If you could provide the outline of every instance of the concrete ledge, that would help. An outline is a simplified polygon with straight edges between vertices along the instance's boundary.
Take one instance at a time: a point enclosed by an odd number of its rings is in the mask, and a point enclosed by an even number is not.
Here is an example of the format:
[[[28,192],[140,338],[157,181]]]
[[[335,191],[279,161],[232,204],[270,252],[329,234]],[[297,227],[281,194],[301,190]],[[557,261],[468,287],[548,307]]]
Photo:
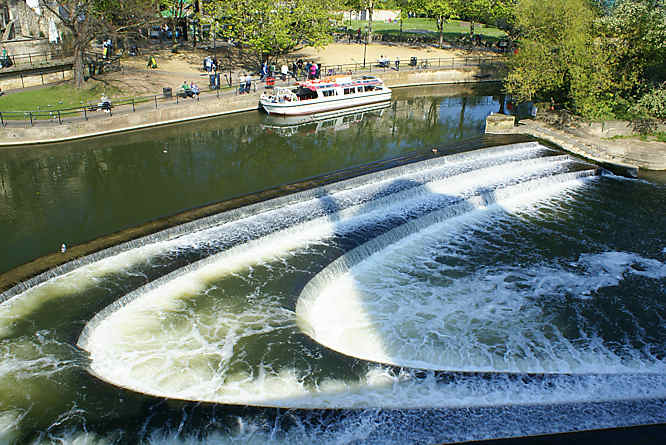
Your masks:
[[[513,116],[496,113],[492,113],[491,115],[486,118],[486,133],[500,132],[505,131],[511,131],[515,125],[515,117]]]
[[[542,122],[530,120],[525,120],[520,122],[518,126],[502,129],[487,125],[486,132],[498,134],[527,134],[550,142],[560,147],[564,150],[620,172],[626,175],[636,177],[641,170],[666,171],[666,143],[646,143],[626,140],[622,143],[602,142],[571,134],[565,131],[553,128]]]

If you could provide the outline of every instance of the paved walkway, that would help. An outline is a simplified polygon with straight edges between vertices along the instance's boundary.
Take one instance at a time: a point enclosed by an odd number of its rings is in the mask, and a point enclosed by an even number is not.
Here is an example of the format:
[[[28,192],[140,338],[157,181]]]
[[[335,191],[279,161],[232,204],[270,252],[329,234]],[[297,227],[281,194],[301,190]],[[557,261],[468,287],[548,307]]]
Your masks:
[[[24,115],[22,120],[6,121],[6,126],[0,134],[0,146],[11,146],[36,144],[63,141],[155,126],[243,111],[255,110],[259,108],[259,96],[265,89],[265,83],[254,82],[252,92],[248,94],[238,95],[235,88],[202,93],[199,99],[155,96],[145,102],[116,106],[110,114],[103,111],[84,112],[79,110],[75,114],[63,115],[51,114],[49,119],[30,122],[30,115]],[[398,86],[455,83],[479,83],[479,67],[465,67],[457,69],[441,69],[402,71],[386,71],[382,76],[388,86]],[[295,80],[291,79],[287,82],[277,81],[276,86],[293,84]],[[483,81],[494,80],[484,76]]]

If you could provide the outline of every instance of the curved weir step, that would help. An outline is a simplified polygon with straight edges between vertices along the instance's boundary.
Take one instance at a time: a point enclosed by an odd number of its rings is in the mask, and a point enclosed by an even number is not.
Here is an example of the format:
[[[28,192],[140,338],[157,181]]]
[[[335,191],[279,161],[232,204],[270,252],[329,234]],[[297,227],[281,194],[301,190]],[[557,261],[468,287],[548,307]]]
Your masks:
[[[107,297],[103,305],[81,318],[88,319],[77,344],[90,355],[89,372],[110,384],[158,397],[225,404],[312,409],[363,408],[458,408],[646,399],[666,395],[666,378],[659,355],[632,345],[623,346],[628,355],[605,346],[617,341],[595,325],[585,327],[572,342],[571,364],[544,353],[559,338],[549,323],[535,323],[547,315],[548,305],[539,300],[561,292],[561,282],[571,281],[584,294],[625,274],[660,280],[660,263],[639,256],[616,253],[583,256],[567,265],[551,264],[539,251],[524,277],[511,271],[513,260],[501,256],[502,249],[523,237],[548,237],[563,242],[571,237],[549,217],[560,214],[600,183],[597,168],[531,142],[436,158],[377,172],[237,209],[162,232],[81,262],[81,266],[14,295],[0,306],[0,310],[21,310],[77,292],[88,298],[90,288]],[[445,289],[462,296],[460,305],[471,315],[499,329],[506,320],[526,318],[529,331],[510,325],[502,332],[514,334],[506,344],[523,349],[520,361],[508,354],[506,364],[488,352],[489,363],[474,355],[476,345],[444,332],[458,349],[458,362],[441,364],[413,352],[428,352],[436,331],[424,336],[415,326],[428,328],[452,307],[451,301],[424,297],[436,290]],[[412,326],[394,325],[407,341],[398,354],[386,354],[395,344],[391,330],[359,332],[350,344],[331,344],[321,331],[344,332],[355,313],[346,312],[348,297],[356,298],[374,286],[388,291],[378,310],[360,307],[374,324],[389,312],[398,320],[417,320]],[[339,291],[327,315],[338,314],[338,320],[321,322],[303,310],[327,285],[335,287],[349,273],[363,284]],[[469,255],[484,255],[501,269],[465,270]],[[445,319],[455,330],[467,327],[465,317]],[[481,339],[499,349],[497,333],[489,332]],[[656,340],[637,337],[633,343],[660,344]],[[531,255],[515,246],[510,249],[515,255]],[[574,301],[571,309],[582,310],[584,303]],[[598,271],[605,263],[614,264],[613,269]],[[397,264],[396,270],[387,275],[382,271]],[[592,365],[580,368],[581,358]],[[401,291],[413,292],[407,301]]]

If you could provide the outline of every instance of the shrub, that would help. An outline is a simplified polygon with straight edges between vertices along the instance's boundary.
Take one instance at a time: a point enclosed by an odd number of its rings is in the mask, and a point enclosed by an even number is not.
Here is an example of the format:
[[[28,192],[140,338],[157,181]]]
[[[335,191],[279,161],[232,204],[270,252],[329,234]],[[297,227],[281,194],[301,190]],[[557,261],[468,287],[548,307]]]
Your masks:
[[[666,82],[663,83],[642,96],[632,108],[637,114],[662,119],[666,119]]]

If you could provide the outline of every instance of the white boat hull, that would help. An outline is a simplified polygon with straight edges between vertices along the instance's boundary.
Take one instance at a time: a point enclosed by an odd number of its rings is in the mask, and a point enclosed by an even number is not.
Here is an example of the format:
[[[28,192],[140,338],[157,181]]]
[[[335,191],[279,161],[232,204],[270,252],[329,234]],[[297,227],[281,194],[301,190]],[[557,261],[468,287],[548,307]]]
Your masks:
[[[287,116],[293,116],[313,114],[382,102],[390,100],[392,92],[389,88],[384,88],[380,91],[369,93],[363,93],[340,97],[341,96],[335,96],[328,98],[322,98],[291,102],[273,102],[266,100],[260,100],[261,105],[268,114]]]

